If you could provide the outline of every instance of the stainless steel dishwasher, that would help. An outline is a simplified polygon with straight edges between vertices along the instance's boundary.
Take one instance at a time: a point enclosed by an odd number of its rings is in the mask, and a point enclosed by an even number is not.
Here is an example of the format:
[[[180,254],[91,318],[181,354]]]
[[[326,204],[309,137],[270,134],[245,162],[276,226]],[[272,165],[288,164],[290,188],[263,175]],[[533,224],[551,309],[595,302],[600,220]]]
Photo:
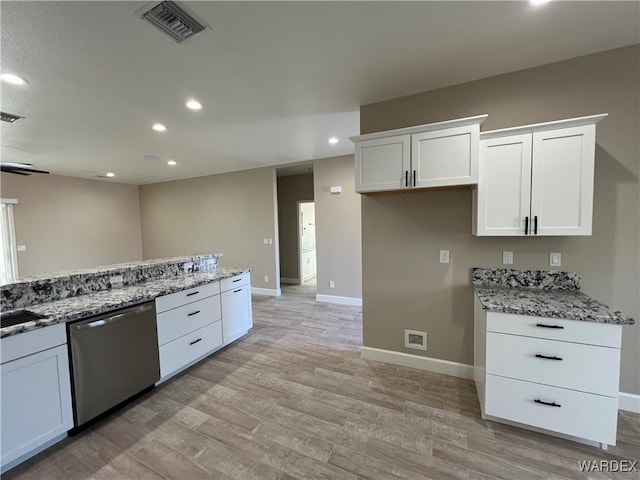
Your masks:
[[[78,427],[154,384],[160,378],[160,374],[155,305],[154,301],[112,312],[67,325],[71,358],[74,401],[74,424]]]

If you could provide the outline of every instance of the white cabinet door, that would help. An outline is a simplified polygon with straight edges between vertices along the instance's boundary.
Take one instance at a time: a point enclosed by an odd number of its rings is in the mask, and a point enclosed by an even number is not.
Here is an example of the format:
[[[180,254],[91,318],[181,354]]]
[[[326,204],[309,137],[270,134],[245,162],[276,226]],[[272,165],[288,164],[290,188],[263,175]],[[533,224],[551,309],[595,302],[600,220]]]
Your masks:
[[[409,183],[411,154],[410,134],[363,141],[355,143],[356,188],[357,192],[387,191],[408,188]]]
[[[585,126],[533,133],[533,153],[531,207],[531,215],[533,219],[534,235],[591,235],[592,225],[595,141],[595,125]]]
[[[67,348],[66,344],[2,364],[1,369],[1,424],[2,462],[3,466],[39,447],[58,436],[73,428],[70,379]]]
[[[525,134],[484,140],[480,140],[479,181],[475,192],[476,214],[474,235],[506,236],[524,235],[528,230],[527,222],[530,214],[531,176],[531,160],[532,138],[531,134]]]
[[[414,134],[411,138],[411,158],[410,187],[431,187],[478,184],[478,154],[479,126],[478,124]]]
[[[221,293],[222,305],[222,321],[224,344],[230,343],[246,333],[252,327],[251,304],[251,295],[250,286],[247,285]]]

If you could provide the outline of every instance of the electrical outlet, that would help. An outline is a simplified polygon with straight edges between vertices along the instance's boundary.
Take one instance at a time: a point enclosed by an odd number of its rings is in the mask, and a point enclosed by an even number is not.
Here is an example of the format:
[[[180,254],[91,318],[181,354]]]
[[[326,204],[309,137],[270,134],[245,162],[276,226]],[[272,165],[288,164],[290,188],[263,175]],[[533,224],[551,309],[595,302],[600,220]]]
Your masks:
[[[404,330],[405,336],[405,348],[410,348],[417,349],[425,351],[427,350],[427,333],[425,332],[406,329]]]
[[[269,281],[269,277],[268,275],[264,275],[264,283],[268,283]]]
[[[268,238],[268,244],[271,245],[272,245],[273,241],[273,240],[272,238]]]
[[[449,250],[440,250],[439,253],[439,262],[442,263],[449,263],[450,256],[449,255]]]
[[[114,276],[110,276],[110,284],[113,285],[122,284],[124,280],[124,279],[123,275],[112,275]]]
[[[559,252],[551,252],[549,258],[549,265],[552,266],[561,266],[561,253]]]
[[[329,283],[329,288],[333,289],[334,287],[335,289],[335,282],[332,280],[330,280]]]
[[[506,265],[512,265],[513,263],[513,252],[511,251],[503,251],[503,257],[502,263]]]
[[[17,245],[17,251],[19,252],[23,252],[27,250],[27,249],[26,245]]]
[[[268,238],[264,238],[263,240],[263,244],[267,245],[269,244],[269,240]]]

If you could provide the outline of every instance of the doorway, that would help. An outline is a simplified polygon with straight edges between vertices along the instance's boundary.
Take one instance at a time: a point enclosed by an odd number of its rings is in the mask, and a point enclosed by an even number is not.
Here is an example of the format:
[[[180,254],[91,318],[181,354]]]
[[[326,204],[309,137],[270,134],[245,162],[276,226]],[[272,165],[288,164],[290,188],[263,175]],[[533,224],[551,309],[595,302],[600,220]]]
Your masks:
[[[316,233],[315,210],[315,202],[311,201],[298,201],[298,224],[299,266],[299,276],[301,285],[312,286],[316,286],[316,277],[317,273],[316,264]]]

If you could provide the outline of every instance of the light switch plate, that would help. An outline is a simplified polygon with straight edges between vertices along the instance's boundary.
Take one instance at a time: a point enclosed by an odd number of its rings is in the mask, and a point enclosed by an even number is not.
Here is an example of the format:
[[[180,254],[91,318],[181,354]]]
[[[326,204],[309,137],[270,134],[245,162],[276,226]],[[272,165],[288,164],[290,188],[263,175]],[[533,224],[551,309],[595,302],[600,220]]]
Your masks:
[[[503,251],[502,263],[506,265],[512,265],[513,263],[513,252],[511,251]]]
[[[329,288],[333,288],[331,289],[335,288],[335,282],[332,280],[330,280],[329,283]]]
[[[442,263],[449,263],[449,258],[450,260],[449,254],[449,250],[440,250],[439,253],[439,262]]]
[[[561,266],[561,253],[559,252],[551,252],[550,254],[549,261],[549,265],[552,266]]]
[[[17,245],[17,251],[19,252],[23,252],[27,250],[27,249],[26,245]]]

